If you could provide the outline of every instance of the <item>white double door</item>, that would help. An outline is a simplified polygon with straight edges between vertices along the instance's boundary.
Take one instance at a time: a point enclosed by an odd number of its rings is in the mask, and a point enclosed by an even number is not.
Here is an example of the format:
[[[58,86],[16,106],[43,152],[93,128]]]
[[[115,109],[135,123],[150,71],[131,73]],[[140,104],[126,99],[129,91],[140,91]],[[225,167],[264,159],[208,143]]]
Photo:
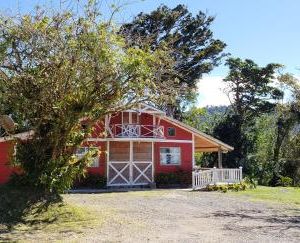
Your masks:
[[[135,142],[132,141],[128,142],[109,142],[109,153],[108,157],[107,174],[107,182],[108,186],[121,186],[142,185],[146,185],[153,182],[153,143],[149,142]]]

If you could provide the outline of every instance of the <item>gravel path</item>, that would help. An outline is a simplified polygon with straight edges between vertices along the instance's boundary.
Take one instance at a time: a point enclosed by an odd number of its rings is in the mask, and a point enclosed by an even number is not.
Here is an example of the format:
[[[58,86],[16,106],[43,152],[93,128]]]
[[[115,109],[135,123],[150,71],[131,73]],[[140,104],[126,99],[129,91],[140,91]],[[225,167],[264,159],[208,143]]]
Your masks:
[[[300,242],[300,208],[288,208],[282,205],[257,202],[252,202],[243,197],[238,197],[233,194],[226,194],[215,192],[193,192],[186,190],[154,190],[120,193],[86,194],[74,194],[66,195],[64,199],[73,204],[86,207],[94,211],[95,215],[106,215],[103,224],[91,227],[79,235],[68,235],[68,239],[76,241],[135,242],[237,242]]]

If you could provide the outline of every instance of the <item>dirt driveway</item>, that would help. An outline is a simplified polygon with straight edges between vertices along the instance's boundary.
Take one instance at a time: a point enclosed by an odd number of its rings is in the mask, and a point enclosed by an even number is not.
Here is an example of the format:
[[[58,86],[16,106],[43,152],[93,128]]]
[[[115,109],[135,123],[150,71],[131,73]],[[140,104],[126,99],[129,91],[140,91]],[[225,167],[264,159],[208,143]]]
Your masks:
[[[125,192],[98,194],[74,194],[66,195],[65,199],[70,203],[89,208],[99,215],[106,215],[101,225],[92,226],[80,235],[69,235],[67,239],[78,241],[141,242],[253,242],[300,242],[300,208],[288,208],[281,205],[258,202],[252,202],[247,199],[232,194],[226,194],[215,192],[193,192],[186,190],[156,190],[152,191]]]

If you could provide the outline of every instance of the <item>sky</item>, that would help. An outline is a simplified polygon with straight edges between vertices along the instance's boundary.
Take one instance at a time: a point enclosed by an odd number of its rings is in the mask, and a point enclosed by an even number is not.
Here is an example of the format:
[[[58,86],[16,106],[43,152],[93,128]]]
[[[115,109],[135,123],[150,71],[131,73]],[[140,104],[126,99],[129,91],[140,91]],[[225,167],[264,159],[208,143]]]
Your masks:
[[[300,24],[300,0],[187,0],[183,1],[173,0],[123,0],[103,0],[102,6],[105,13],[109,12],[107,6],[113,2],[122,4],[126,3],[122,10],[116,17],[120,22],[125,22],[129,21],[140,12],[150,12],[158,7],[159,5],[164,4],[172,8],[179,4],[185,4],[193,14],[202,11],[210,15],[215,16],[215,20],[212,26],[214,37],[219,39],[227,44],[225,52],[230,53],[232,57],[248,58],[253,60],[260,65],[265,65],[269,63],[280,63],[286,67],[283,71],[291,73],[297,76],[300,76],[300,32],[299,28]],[[227,75],[228,69],[222,64],[209,74],[204,76],[199,82],[198,88],[199,94],[197,106],[216,105],[225,105],[229,103],[227,96],[221,91],[225,88],[221,80]],[[20,12],[25,13],[31,11],[37,4],[58,7],[61,1],[67,4],[75,4],[68,0],[0,0],[0,9],[2,12],[15,13]]]

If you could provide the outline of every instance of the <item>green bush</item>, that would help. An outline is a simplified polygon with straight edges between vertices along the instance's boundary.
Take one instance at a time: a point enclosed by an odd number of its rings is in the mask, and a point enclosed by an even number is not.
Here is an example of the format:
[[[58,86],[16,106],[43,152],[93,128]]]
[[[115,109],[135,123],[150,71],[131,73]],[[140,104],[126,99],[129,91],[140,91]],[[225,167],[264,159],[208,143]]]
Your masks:
[[[228,191],[241,191],[246,190],[247,186],[243,181],[242,183],[228,184],[218,184],[208,185],[206,188],[206,190],[211,191],[218,191],[226,193]]]
[[[246,187],[250,189],[255,189],[257,186],[258,182],[252,178],[248,177],[249,176],[246,176],[243,181]]]
[[[280,186],[285,186],[283,187],[292,186],[293,182],[293,179],[289,177],[285,176],[278,176],[280,177],[278,181],[277,180],[277,185]]]
[[[73,188],[91,188],[95,189],[95,188],[99,189],[107,187],[106,186],[106,177],[101,175],[92,173],[88,173],[85,177],[83,177],[75,182]]]

